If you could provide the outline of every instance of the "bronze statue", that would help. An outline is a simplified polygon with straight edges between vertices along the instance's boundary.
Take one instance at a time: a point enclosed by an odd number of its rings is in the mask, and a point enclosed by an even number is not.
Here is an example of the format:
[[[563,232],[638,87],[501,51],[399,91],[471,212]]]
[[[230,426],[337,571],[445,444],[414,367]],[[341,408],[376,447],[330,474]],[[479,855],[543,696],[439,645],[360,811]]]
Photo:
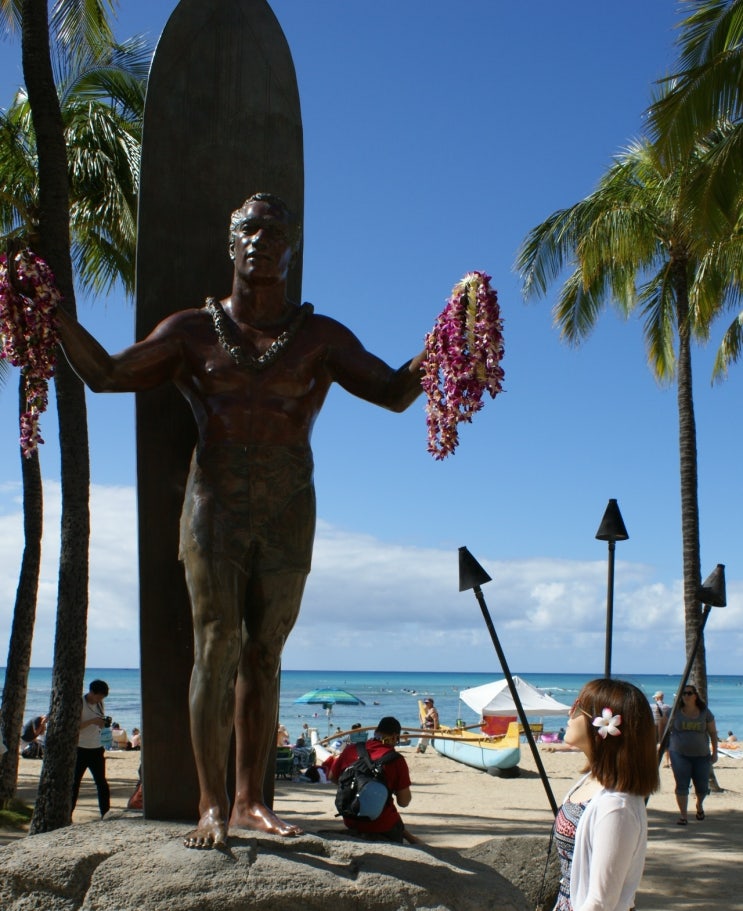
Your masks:
[[[232,292],[221,301],[209,297],[204,307],[177,311],[162,321],[148,337],[112,357],[72,318],[60,311],[60,337],[66,355],[79,376],[94,391],[139,392],[171,380],[190,404],[198,429],[181,519],[180,550],[192,607],[195,656],[190,688],[191,735],[200,788],[198,826],[184,839],[187,847],[202,848],[225,844],[229,826],[288,836],[302,834],[300,829],[281,820],[263,801],[263,779],[276,731],[282,648],[297,618],[311,559],[315,521],[311,431],[333,381],[354,395],[400,413],[420,395],[420,354],[396,371],[368,352],[345,326],[286,299],[287,273],[300,231],[286,205],[274,195],[258,193],[232,215],[229,252],[234,260]],[[226,786],[228,754],[233,724],[236,732],[236,792],[231,814]]]

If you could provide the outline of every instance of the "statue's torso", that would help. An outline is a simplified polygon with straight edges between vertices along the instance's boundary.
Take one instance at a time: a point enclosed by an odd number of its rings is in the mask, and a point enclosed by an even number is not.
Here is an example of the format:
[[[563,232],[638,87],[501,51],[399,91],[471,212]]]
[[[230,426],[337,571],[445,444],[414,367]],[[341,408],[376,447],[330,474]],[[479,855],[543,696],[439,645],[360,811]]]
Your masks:
[[[274,361],[263,369],[258,370],[238,364],[222,345],[215,331],[209,314],[201,310],[184,312],[180,320],[181,363],[174,377],[175,383],[190,405],[198,427],[200,447],[224,442],[247,445],[258,443],[298,446],[309,444],[313,425],[327,394],[332,378],[327,368],[328,330],[335,322],[311,315]],[[256,344],[244,343],[244,349],[259,355],[275,340],[277,333],[267,332]]]

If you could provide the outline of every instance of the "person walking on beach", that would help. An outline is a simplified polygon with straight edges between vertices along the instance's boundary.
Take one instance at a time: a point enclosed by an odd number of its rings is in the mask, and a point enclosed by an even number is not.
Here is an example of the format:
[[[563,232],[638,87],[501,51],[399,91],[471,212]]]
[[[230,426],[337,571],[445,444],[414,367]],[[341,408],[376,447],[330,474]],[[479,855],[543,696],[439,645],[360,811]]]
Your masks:
[[[106,722],[104,700],[110,691],[106,682],[96,679],[89,684],[89,691],[82,698],[82,705],[76,762],[73,785],[72,810],[76,807],[82,777],[88,768],[96,784],[100,814],[103,818],[110,808],[110,791],[105,772],[105,751],[101,743],[101,732]]]
[[[660,744],[666,729],[671,712],[671,706],[665,703],[664,698],[664,693],[661,691],[657,691],[653,696],[653,712],[656,728],[656,742]],[[665,768],[670,767],[670,757],[666,751],[666,757]]]
[[[423,707],[421,713],[421,723],[424,730],[432,732],[439,728],[439,715],[438,711],[435,707],[433,698],[428,697],[423,700]],[[430,737],[421,737],[418,742],[416,749],[416,753],[423,753],[426,751]]]
[[[653,712],[656,728],[656,742],[660,743],[666,728],[671,711],[671,707],[664,702],[664,693],[658,690],[653,696]]]
[[[565,735],[565,743],[582,751],[586,755],[588,771],[569,791],[555,819],[554,834],[562,875],[555,911],[626,911],[634,906],[634,897],[643,872],[647,840],[647,819],[645,799],[658,788],[657,754],[653,716],[645,694],[632,684],[614,679],[598,679],[585,684],[572,707]]]
[[[281,653],[297,616],[310,567],[315,525],[315,499],[310,441],[313,426],[334,381],[353,395],[399,413],[420,395],[422,353],[395,370],[369,352],[345,326],[286,299],[289,264],[299,244],[300,227],[282,199],[262,192],[249,198],[230,218],[229,250],[234,266],[231,294],[221,300],[208,298],[204,307],[176,311],[160,323],[149,336],[112,358],[72,317],[60,310],[59,329],[62,346],[74,370],[93,391],[140,392],[172,381],[190,404],[198,431],[181,517],[180,552],[192,608],[194,635],[194,662],[190,690],[191,736],[199,783],[199,822],[183,841],[187,847],[206,848],[226,843],[228,828],[245,828],[285,836],[301,835],[301,829],[280,819],[264,802],[263,785],[268,758],[275,746]],[[226,787],[228,756],[233,728],[236,736],[236,792],[231,810]]]
[[[385,763],[382,768],[384,780],[390,793],[382,813],[375,820],[344,816],[343,821],[350,833],[374,840],[402,843],[404,839],[417,842],[407,831],[396,805],[407,807],[412,799],[410,774],[405,758],[395,750],[401,734],[401,723],[390,715],[381,719],[373,735],[366,743],[369,759],[373,763],[390,752],[395,753],[396,758]],[[353,765],[359,758],[357,744],[351,742],[325,767],[329,780],[336,784],[344,769]]]
[[[680,815],[677,823],[684,826],[688,825],[688,795],[693,780],[696,799],[696,819],[702,822],[705,818],[703,804],[708,793],[711,767],[718,760],[718,738],[714,716],[699,696],[695,685],[687,684],[682,691],[682,703],[673,720],[669,743],[670,760],[675,782],[675,794]]]

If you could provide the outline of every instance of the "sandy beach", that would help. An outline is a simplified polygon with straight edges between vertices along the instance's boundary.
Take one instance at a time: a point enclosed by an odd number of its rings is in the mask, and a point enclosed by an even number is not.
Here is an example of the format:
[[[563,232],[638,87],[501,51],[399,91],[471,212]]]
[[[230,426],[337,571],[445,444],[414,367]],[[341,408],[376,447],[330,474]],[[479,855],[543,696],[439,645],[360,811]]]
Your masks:
[[[705,804],[707,819],[698,823],[691,812],[688,827],[678,827],[671,769],[661,768],[661,790],[649,801],[649,847],[645,873],[637,899],[637,911],[704,911],[715,908],[743,911],[743,866],[740,861],[743,844],[743,760],[721,756],[716,769],[721,792],[711,792]],[[521,776],[514,779],[499,779],[441,757],[431,748],[419,755],[411,749],[403,750],[411,769],[413,801],[403,814],[408,829],[429,846],[465,849],[499,835],[548,834],[551,821],[551,808],[528,745],[522,746]],[[334,786],[278,780],[276,784],[275,810],[310,833],[342,829],[342,822],[334,817]],[[120,815],[136,784],[140,754],[113,751],[107,754],[107,775],[112,791],[112,815]],[[558,805],[582,766],[582,754],[570,752],[551,752],[542,744],[539,752]],[[86,774],[73,818],[74,826],[99,819],[93,780]],[[33,802],[41,763],[21,759],[18,795],[27,802]],[[0,830],[0,845],[9,843],[14,836]]]

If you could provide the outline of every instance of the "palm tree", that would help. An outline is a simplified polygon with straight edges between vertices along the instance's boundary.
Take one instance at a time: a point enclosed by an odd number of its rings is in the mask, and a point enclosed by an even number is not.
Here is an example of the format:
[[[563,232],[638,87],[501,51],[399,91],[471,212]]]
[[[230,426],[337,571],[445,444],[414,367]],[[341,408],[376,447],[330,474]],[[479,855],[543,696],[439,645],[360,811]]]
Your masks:
[[[67,309],[74,317],[73,257],[83,286],[101,290],[120,276],[129,291],[133,284],[134,220],[139,139],[146,58],[141,45],[139,62],[127,77],[121,62],[122,49],[114,45],[103,2],[57,1],[52,12],[56,70],[61,89],[58,97],[50,49],[48,9],[45,0],[0,0],[0,22],[22,22],[22,56],[28,98],[19,95],[5,126],[24,124],[15,134],[15,151],[29,151],[14,158],[13,176],[30,175],[32,179],[18,187],[14,216],[4,223],[7,233],[24,235],[52,266]],[[84,390],[64,359],[59,358],[55,380],[59,416],[63,507],[57,617],[48,746],[42,771],[31,832],[44,831],[68,824],[86,645],[89,524],[89,468]],[[71,143],[69,164],[65,140]]]
[[[634,143],[616,159],[591,195],[571,207],[556,212],[530,232],[518,252],[517,265],[522,275],[525,298],[545,296],[549,284],[559,278],[566,266],[574,269],[563,285],[554,308],[554,319],[564,340],[575,345],[590,334],[602,309],[611,304],[627,316],[638,310],[643,320],[650,366],[660,382],[677,382],[686,649],[688,654],[696,638],[703,612],[697,596],[701,584],[696,432],[692,388],[691,340],[705,337],[713,317],[733,295],[725,268],[726,244],[712,242],[705,233],[697,230],[699,215],[691,203],[687,190],[706,160],[701,151],[692,154],[685,167],[667,168],[656,147],[645,140]],[[694,677],[702,692],[706,692],[706,663],[703,641],[694,664]]]
[[[683,162],[691,150],[716,134],[721,123],[726,126],[724,140],[707,143],[707,165],[692,189],[697,197],[696,204],[702,217],[706,213],[712,221],[712,232],[716,230],[715,220],[721,210],[733,210],[739,220],[743,209],[743,0],[685,0],[690,13],[681,23],[679,72],[664,80],[667,91],[650,107],[650,126],[660,151],[671,161]],[[713,379],[723,380],[730,365],[738,361],[743,353],[743,312],[739,312],[724,334],[713,369]],[[739,290],[741,265],[739,257],[729,262],[729,270],[738,273]],[[738,232],[743,227],[739,221]]]
[[[43,493],[38,450],[29,457],[20,456],[21,465],[23,497],[24,547],[14,607],[0,714],[0,735],[7,744],[16,745],[20,740],[27,690],[27,681],[36,611],[43,525]],[[16,791],[19,756],[19,749],[9,749],[0,759],[0,807],[13,797]],[[25,411],[25,386],[22,379],[19,383],[19,415]]]
[[[129,71],[118,70],[120,90],[128,96],[135,87],[139,93],[139,104],[132,108],[124,107],[118,97],[106,97],[112,82],[99,71],[95,81],[77,79],[61,93],[61,111],[68,159],[71,247],[75,279],[83,290],[104,293],[120,280],[128,294],[133,294],[136,239],[136,207],[141,138],[144,78],[139,74],[141,53],[139,45],[132,45],[132,52],[119,58],[116,67],[129,66]],[[3,186],[0,190],[0,240],[19,239],[31,249],[38,244],[39,195],[36,168],[37,153],[31,108],[26,91],[21,88],[7,112],[0,114],[0,172],[3,176]]]

